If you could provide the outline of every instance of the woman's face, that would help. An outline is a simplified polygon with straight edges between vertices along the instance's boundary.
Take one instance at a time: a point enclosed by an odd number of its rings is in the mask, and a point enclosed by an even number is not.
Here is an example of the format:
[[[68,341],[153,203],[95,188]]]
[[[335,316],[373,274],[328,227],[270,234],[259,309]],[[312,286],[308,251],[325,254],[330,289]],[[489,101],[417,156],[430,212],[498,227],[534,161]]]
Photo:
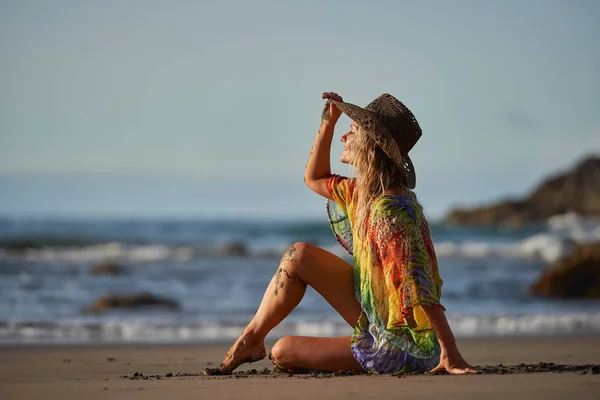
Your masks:
[[[350,130],[341,136],[340,140],[344,145],[340,159],[341,163],[352,164],[353,156],[353,148],[352,150],[353,143],[358,133],[359,125],[353,121],[350,126]]]

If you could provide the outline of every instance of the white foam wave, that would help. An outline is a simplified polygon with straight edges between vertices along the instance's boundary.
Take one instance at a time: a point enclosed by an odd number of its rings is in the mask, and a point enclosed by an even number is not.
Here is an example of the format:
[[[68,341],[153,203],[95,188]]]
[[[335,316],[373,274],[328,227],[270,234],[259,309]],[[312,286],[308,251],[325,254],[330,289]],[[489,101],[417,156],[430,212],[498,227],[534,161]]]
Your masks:
[[[518,245],[519,253],[526,257],[535,257],[540,258],[549,263],[556,261],[570,253],[575,245],[574,241],[550,234],[538,234],[524,240]]]
[[[577,244],[593,242],[600,240],[600,219],[591,217],[586,217],[573,213],[560,214],[549,218],[546,223],[549,232],[535,235],[527,239],[520,243],[519,248],[520,252],[526,256],[539,257],[548,262],[555,262],[569,254]]]
[[[116,321],[100,324],[82,324],[75,321],[59,323],[30,323],[14,322],[0,324],[0,343],[77,342],[81,343],[100,342],[138,342],[231,341],[237,338],[243,330],[244,326],[218,323],[204,323],[193,325],[154,325],[142,322]],[[564,313],[566,314],[513,316],[505,315],[473,316],[463,315],[449,315],[449,321],[456,337],[483,337],[496,336],[513,337],[524,336],[573,335],[600,334],[600,313]],[[338,320],[324,320],[317,322],[301,322],[283,323],[270,334],[269,338],[273,339],[289,335],[302,335],[327,337],[347,335],[351,334],[352,328]]]
[[[108,243],[95,245],[76,247],[52,248],[29,248],[17,253],[0,250],[0,259],[8,260],[15,259],[34,262],[63,263],[84,263],[111,260],[128,263],[135,263],[159,261],[167,259],[184,260],[189,259],[194,253],[194,249],[185,246],[173,247],[165,245],[129,245],[121,243]]]
[[[166,260],[180,262],[187,262],[195,258],[211,256],[217,257],[230,256],[240,256],[240,250],[232,249],[230,244],[211,245],[201,244],[190,246],[172,246],[159,244],[153,245],[133,245],[114,242],[110,243],[76,247],[27,248],[17,252],[0,249],[0,260],[15,260],[33,262],[62,263],[89,263],[105,261],[111,261],[123,263],[139,263],[154,262]],[[248,256],[273,256],[273,251],[248,249],[242,248]],[[278,251],[276,255],[280,256],[285,251]]]
[[[589,217],[585,217],[575,213],[568,213],[551,217],[547,221],[547,226],[549,231],[564,238],[580,243],[590,242],[600,240],[600,218]]]
[[[559,335],[582,334],[595,334],[600,333],[600,313],[564,313],[566,314],[512,316],[504,315],[478,316],[449,316],[450,323],[457,336],[467,337],[484,336],[511,336],[534,335]]]
[[[552,217],[547,220],[547,231],[533,235],[520,241],[498,243],[490,241],[479,241],[473,240],[461,242],[444,241],[435,244],[437,254],[441,257],[483,258],[490,257],[515,258],[537,258],[549,263],[553,263],[569,254],[577,244],[591,242],[600,240],[600,219],[581,216],[573,213],[569,213]]]
[[[139,263],[166,260],[178,262],[186,262],[198,257],[211,256],[233,256],[242,255],[264,257],[279,257],[286,251],[290,244],[285,240],[279,242],[271,240],[263,241],[249,237],[248,241],[216,244],[200,244],[176,246],[163,244],[155,244],[135,245],[116,242],[82,246],[27,248],[17,252],[0,249],[0,260],[13,259],[29,261],[65,263],[85,263],[112,260],[125,263]],[[490,239],[483,236],[480,241],[474,234],[470,239],[460,240],[452,239],[434,242],[438,257],[476,259],[491,257],[521,259],[539,259],[549,263],[555,262],[571,252],[576,244],[600,240],[600,219],[584,217],[571,213],[548,218],[546,231],[521,240],[508,237]],[[349,257],[344,249],[335,242],[322,246],[327,250],[341,257]]]
[[[460,258],[469,258],[504,257],[516,258],[520,256],[516,247],[517,242],[513,243],[499,243],[471,241],[458,242],[446,241],[434,243],[436,251],[437,257]]]
[[[203,342],[210,341],[231,341],[238,337],[243,332],[244,326],[215,323],[207,323],[196,325],[151,325],[141,322],[112,322],[100,324],[81,324],[73,321],[55,324],[12,322],[0,325],[0,343],[76,342],[80,343],[93,342],[170,342],[193,341]],[[303,323],[283,324],[274,329],[270,334],[270,338],[277,338],[289,335],[337,336],[351,334],[352,329],[346,324],[325,321],[318,323]]]
[[[28,262],[63,263],[92,263],[106,261],[112,261],[122,263],[140,263],[164,261],[185,262],[201,257],[208,257],[239,256],[235,253],[229,253],[218,247],[212,247],[152,245],[129,245],[118,243],[109,243],[82,247],[26,249],[18,253],[11,252],[0,249],[0,260],[16,260]],[[444,241],[434,243],[438,258],[445,258],[483,259],[488,257],[507,258],[538,258],[548,262],[552,262],[569,253],[575,243],[567,239],[563,239],[549,234],[539,234],[526,239],[520,242],[516,241],[512,243],[499,243],[470,241],[460,242]],[[289,245],[268,249],[264,248],[257,250],[251,248],[247,249],[246,256],[259,257],[278,258],[284,253]],[[321,246],[326,250],[342,258],[349,258],[348,254],[340,245]]]
[[[149,245],[133,245],[114,242],[110,243],[75,247],[27,248],[17,252],[0,249],[0,260],[16,260],[30,262],[65,263],[91,263],[105,261],[111,261],[123,263],[137,263],[156,262],[166,260],[178,262],[186,262],[201,257],[224,257],[231,256],[236,257],[243,255],[250,257],[280,258],[291,244],[273,244],[269,246],[262,245],[254,246],[242,244],[200,244],[189,246]],[[346,251],[336,244],[336,245],[322,247],[341,257],[347,256]]]

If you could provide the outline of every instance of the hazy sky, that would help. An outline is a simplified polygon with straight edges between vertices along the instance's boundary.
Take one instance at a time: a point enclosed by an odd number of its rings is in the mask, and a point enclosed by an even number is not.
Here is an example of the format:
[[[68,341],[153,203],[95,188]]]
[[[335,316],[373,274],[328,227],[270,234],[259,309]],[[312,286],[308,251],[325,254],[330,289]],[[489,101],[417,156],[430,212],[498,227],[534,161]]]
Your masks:
[[[526,192],[544,176],[571,166],[585,155],[600,152],[600,2],[595,0],[565,1],[542,0],[404,1],[170,1],[0,0],[0,214],[30,214],[209,215],[234,214],[321,215],[323,202],[302,185],[302,174],[319,122],[323,91],[337,91],[349,102],[364,105],[386,91],[408,104],[425,133],[411,153],[417,173],[417,192],[431,215],[440,215],[452,205],[474,203]],[[341,149],[338,140],[350,122],[343,118],[337,131],[332,159],[334,172],[345,173],[348,169],[337,161]]]

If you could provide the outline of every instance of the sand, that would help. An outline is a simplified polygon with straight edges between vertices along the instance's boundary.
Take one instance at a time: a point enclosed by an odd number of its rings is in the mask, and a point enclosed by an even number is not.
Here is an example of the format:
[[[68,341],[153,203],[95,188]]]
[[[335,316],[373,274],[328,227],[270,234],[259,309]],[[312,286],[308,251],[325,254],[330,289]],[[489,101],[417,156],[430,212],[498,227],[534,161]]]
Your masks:
[[[549,338],[481,339],[460,340],[459,345],[467,360],[491,373],[467,376],[432,375],[386,376],[313,374],[293,375],[272,372],[272,366],[268,360],[242,366],[237,370],[246,372],[231,376],[202,376],[203,369],[218,366],[229,345],[223,344],[54,346],[22,346],[0,347],[0,399],[7,399],[160,399],[301,399],[347,399],[352,398],[375,399],[395,398],[492,399],[600,399],[600,338]],[[270,372],[262,373],[266,367]]]

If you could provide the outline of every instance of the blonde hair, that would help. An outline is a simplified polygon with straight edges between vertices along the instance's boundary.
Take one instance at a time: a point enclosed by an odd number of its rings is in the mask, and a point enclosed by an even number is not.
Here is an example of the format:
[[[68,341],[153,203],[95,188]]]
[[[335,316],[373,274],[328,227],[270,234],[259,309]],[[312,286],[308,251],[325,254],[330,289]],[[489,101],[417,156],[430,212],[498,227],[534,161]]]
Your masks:
[[[370,223],[369,219],[370,215],[370,210],[373,200],[390,188],[396,188],[406,193],[409,192],[406,176],[404,169],[398,165],[387,156],[370,135],[366,133],[362,127],[359,127],[358,132],[353,143],[353,157],[352,164],[354,168],[353,175],[356,175],[356,220],[358,236],[361,241],[366,237]]]

